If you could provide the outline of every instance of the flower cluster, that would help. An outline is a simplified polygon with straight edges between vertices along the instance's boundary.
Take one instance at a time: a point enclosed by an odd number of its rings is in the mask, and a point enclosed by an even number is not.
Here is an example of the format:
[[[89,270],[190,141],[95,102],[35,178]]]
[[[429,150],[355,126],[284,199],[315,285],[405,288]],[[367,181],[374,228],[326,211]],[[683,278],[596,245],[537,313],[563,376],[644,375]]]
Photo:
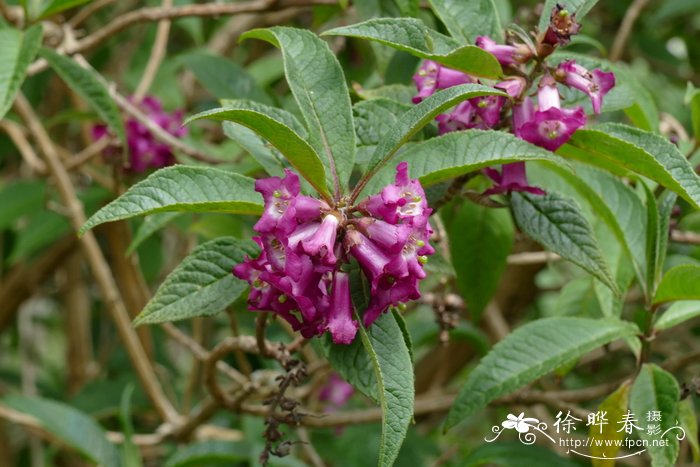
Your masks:
[[[459,104],[450,111],[436,118],[440,134],[469,129],[494,129],[509,128],[517,137],[553,152],[569,140],[574,132],[585,125],[587,117],[582,106],[567,108],[562,107],[557,83],[579,90],[589,96],[595,115],[600,113],[604,96],[615,86],[615,74],[597,69],[590,71],[573,60],[564,61],[554,68],[545,66],[543,74],[539,67],[532,65],[533,59],[541,63],[559,46],[566,45],[581,28],[574,16],[558,5],[552,11],[549,28],[537,36],[537,43],[528,45],[524,43],[500,44],[486,36],[476,37],[476,45],[493,55],[503,67],[507,77],[491,85],[506,92],[510,99],[503,96],[486,96],[469,99]],[[416,104],[438,90],[465,83],[480,83],[481,81],[465,73],[448,68],[432,61],[424,61],[413,79],[419,93],[413,98]],[[486,169],[486,173],[496,184],[486,195],[519,191],[541,194],[545,191],[528,185],[524,162],[504,165],[500,172],[494,169]],[[529,85],[541,73],[537,82],[537,103],[528,95]]]
[[[129,158],[125,167],[128,171],[140,173],[146,170],[160,168],[175,164],[175,159],[171,147],[167,144],[157,140],[146,126],[134,118],[128,118],[125,122],[125,126]],[[165,112],[159,100],[151,96],[147,96],[139,102],[138,107],[145,114],[156,124],[175,137],[184,137],[188,131],[183,125],[183,111],[180,110],[172,113]],[[95,125],[93,129],[93,139],[98,140],[110,134],[106,125]],[[119,153],[115,147],[108,147],[104,152],[105,157],[113,158]]]
[[[354,257],[371,288],[371,297],[362,319],[365,326],[371,325],[381,313],[389,308],[420,297],[418,284],[425,276],[423,265],[434,251],[428,242],[432,230],[428,221],[431,210],[427,205],[424,192],[419,182],[409,178],[407,163],[398,165],[395,182],[353,207],[335,208],[324,201],[300,194],[299,176],[287,169],[284,178],[272,177],[256,181],[256,191],[262,194],[265,204],[264,213],[253,228],[261,235],[254,238],[262,250],[260,255],[234,267],[233,275],[250,283],[251,289],[248,300],[249,309],[275,312],[308,338],[329,331],[335,343],[348,344],[354,340],[359,324],[355,319],[350,293],[350,275],[344,267]]]

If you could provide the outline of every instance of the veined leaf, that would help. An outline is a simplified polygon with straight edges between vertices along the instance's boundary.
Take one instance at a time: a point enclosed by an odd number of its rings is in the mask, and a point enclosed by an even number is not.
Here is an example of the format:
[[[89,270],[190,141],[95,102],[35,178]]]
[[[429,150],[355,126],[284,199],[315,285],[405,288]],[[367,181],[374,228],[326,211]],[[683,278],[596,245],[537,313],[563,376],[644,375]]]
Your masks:
[[[681,301],[672,304],[657,320],[654,325],[655,330],[662,330],[670,328],[694,318],[700,316],[700,301]]]
[[[222,237],[202,244],[193,250],[171,274],[167,277],[154,296],[134,321],[134,325],[149,324],[213,315],[221,311],[236,299],[247,288],[247,283],[234,277],[232,273],[232,267],[244,261],[246,256],[255,257],[260,249],[251,241],[243,241],[230,237]]]
[[[446,66],[477,76],[496,78],[502,76],[502,68],[494,56],[478,47],[469,45],[464,46],[457,41],[427,27],[422,21],[412,18],[380,18],[368,20],[357,24],[337,28],[324,32],[323,35],[337,35],[361,38],[377,42],[422,58],[436,61]]]
[[[359,336],[372,364],[377,384],[377,393],[382,410],[382,433],[380,441],[379,467],[387,467],[393,465],[405,437],[413,416],[414,394],[414,376],[410,352],[407,346],[402,330],[392,313],[385,313],[373,323],[369,329],[360,326]]]
[[[464,297],[473,320],[478,321],[482,312],[495,292],[507,262],[507,257],[511,250],[514,236],[514,229],[510,214],[504,209],[492,209],[465,201],[452,220],[448,231],[450,240],[450,250],[453,266],[456,272],[458,288]]]
[[[687,434],[687,440],[691,447],[693,462],[697,464],[700,463],[700,443],[698,440],[698,423],[693,398],[686,398],[679,403],[678,415],[680,424]]]
[[[14,102],[15,96],[24,80],[28,66],[34,59],[41,44],[42,36],[42,25],[37,24],[24,31],[6,27],[0,27],[0,69],[0,120],[3,118]]]
[[[194,74],[197,79],[211,94],[219,99],[248,99],[268,105],[272,104],[272,100],[249,73],[241,66],[223,57],[200,52],[185,55],[182,59],[186,65]]]
[[[165,462],[165,467],[195,467],[205,465],[234,465],[234,464],[247,461],[251,455],[252,447],[245,441],[229,441],[209,440],[193,443],[180,448]]]
[[[591,462],[593,467],[614,467],[615,460],[609,458],[615,458],[621,447],[615,444],[619,439],[620,443],[625,437],[625,432],[618,429],[616,422],[622,419],[627,410],[631,384],[627,381],[605,399],[598,408],[598,412],[604,413],[608,423],[600,425],[591,425],[589,429],[590,449],[590,453],[592,457]],[[609,447],[604,440],[614,440]],[[595,443],[593,440],[599,440]],[[610,459],[601,459],[605,457]]]
[[[353,114],[358,146],[357,162],[360,164],[367,164],[371,156],[381,142],[384,135],[390,132],[396,125],[399,117],[412,107],[386,98],[376,98],[374,99],[360,101],[353,105]]]
[[[66,404],[38,397],[8,396],[0,400],[0,402],[14,409],[37,419],[44,429],[73,449],[93,462],[106,467],[119,467],[121,464],[119,452],[115,446],[107,440],[105,431],[88,415]]]
[[[424,187],[436,184],[442,181],[489,166],[519,161],[546,160],[561,164],[566,162],[550,152],[526,142],[509,133],[477,130],[468,130],[450,133],[416,144],[402,152],[395,162],[408,161],[411,178],[419,178]],[[394,164],[383,166],[368,183],[363,191],[364,195],[374,194],[393,181],[395,172]]]
[[[87,3],[92,0],[50,0],[41,3],[43,3],[37,17],[33,19],[38,20],[48,18],[56,14],[71,8]]]
[[[645,208],[639,197],[633,190],[611,174],[583,164],[576,164],[573,173],[560,166],[549,164],[540,164],[543,168],[556,174],[587,200],[594,211],[611,230],[631,260],[638,280],[640,284],[646,285],[645,224],[639,225],[646,220]]]
[[[686,159],[671,142],[658,135],[621,124],[610,123],[597,126],[593,129],[582,129],[577,131],[569,142],[558,150],[560,154],[608,169],[621,175],[631,171],[652,179],[681,196],[697,209],[700,209],[700,178]]]
[[[677,436],[681,434],[681,428],[676,428],[678,417],[678,407],[680,396],[680,389],[674,376],[654,364],[644,364],[641,369],[632,387],[630,395],[630,412],[638,417],[645,417],[650,412],[660,412],[662,419],[658,422],[650,422],[659,426],[661,430],[661,434],[653,435],[647,431],[645,424],[637,432],[640,438],[648,442],[648,452],[651,458],[651,466],[656,467],[674,466],[679,452],[679,442]],[[659,440],[662,433],[668,445],[660,446],[652,441]],[[639,423],[644,421],[638,418]]]
[[[158,170],[142,181],[134,185],[125,193],[91,216],[79,231],[81,235],[88,230],[102,223],[160,212],[221,212],[251,214],[260,214],[262,210],[262,198],[254,190],[254,180],[236,173],[205,167],[194,167],[178,165]]]
[[[331,196],[326,185],[326,173],[322,162],[315,150],[293,129],[295,119],[292,115],[282,110],[249,101],[227,101],[224,107],[210,110],[194,115],[186,120],[185,124],[200,119],[212,119],[222,121],[228,121],[244,125],[254,131],[267,140],[281,152],[295,169],[320,193],[327,198]],[[333,186],[333,181],[329,178],[328,182]]]
[[[247,151],[263,168],[270,176],[284,177],[284,168],[289,166],[280,152],[271,145],[263,138],[247,127],[233,122],[223,122],[223,131],[226,136],[234,141]]]
[[[495,4],[493,0],[472,0],[468,1],[458,0],[429,0],[432,9],[444,24],[452,37],[464,44],[473,43],[476,37],[482,35],[488,36],[497,41],[503,41],[503,31]]]
[[[448,415],[444,429],[448,429],[485,406],[490,402],[536,380],[564,364],[614,340],[632,336],[640,332],[633,324],[613,319],[596,319],[565,317],[542,318],[519,328],[495,345],[471,373],[463,386]]]
[[[694,87],[692,83],[688,82],[684,101],[690,108],[693,133],[696,139],[700,139],[700,89]]]
[[[394,0],[400,11],[403,16],[409,16],[414,17],[418,15],[419,9],[420,0]]]
[[[325,167],[333,181],[334,191],[342,193],[345,189],[353,167],[355,158],[355,134],[350,99],[344,75],[339,63],[327,44],[310,31],[285,27],[274,27],[267,29],[256,29],[242,34],[241,39],[255,38],[267,41],[279,48],[282,52],[287,80],[304,119],[309,133],[309,143],[323,159]]]
[[[128,247],[126,254],[130,255],[147,239],[182,214],[178,212],[162,212],[147,216],[143,222],[136,231],[130,245]]]
[[[664,274],[656,291],[654,299],[655,304],[672,301],[687,300],[700,300],[700,267],[693,264],[686,264],[678,266],[672,268]]]
[[[525,193],[513,193],[511,200],[514,216],[519,227],[529,236],[544,246],[581,267],[605,284],[615,293],[620,294],[617,286],[602,255],[590,225],[577,206],[570,200],[553,193],[542,196],[533,195]]]
[[[370,168],[367,176],[371,176],[391,159],[406,141],[422,128],[434,119],[438,114],[464,100],[485,95],[500,95],[505,96],[506,94],[496,89],[481,85],[473,84],[464,84],[439,91],[411,108],[400,117],[392,129],[382,137],[373,154],[370,163]]]
[[[51,49],[43,47],[39,49],[39,55],[47,61],[52,68],[70,88],[87,101],[107,124],[124,145],[126,141],[124,126],[120,113],[115,103],[110,96],[108,91],[95,75],[94,71],[82,67],[71,58],[57,53]]]

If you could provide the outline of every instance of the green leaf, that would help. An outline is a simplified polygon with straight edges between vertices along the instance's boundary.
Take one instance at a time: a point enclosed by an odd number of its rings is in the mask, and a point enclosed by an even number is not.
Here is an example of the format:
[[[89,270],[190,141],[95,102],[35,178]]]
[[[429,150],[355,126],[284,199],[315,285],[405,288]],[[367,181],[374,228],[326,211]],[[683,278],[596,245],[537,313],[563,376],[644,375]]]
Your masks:
[[[478,47],[469,45],[464,46],[457,41],[427,27],[422,21],[412,18],[378,18],[348,26],[336,28],[323,33],[323,35],[337,35],[361,38],[377,42],[399,50],[407,52],[420,58],[433,60],[451,68],[477,76],[489,78],[499,78],[502,74],[502,68],[494,56]]]
[[[551,13],[554,7],[558,4],[562,5],[566,10],[573,14],[576,14],[576,19],[579,23],[583,17],[594,7],[598,0],[545,0],[542,11],[539,23],[539,31],[544,31],[549,27]]]
[[[382,99],[382,98],[391,100],[407,106],[413,106],[412,99],[416,93],[415,87],[403,84],[389,84],[370,89],[366,89],[355,85],[354,90],[359,97],[364,100]]]
[[[126,141],[123,122],[117,106],[110,96],[108,91],[97,77],[93,71],[82,67],[69,57],[57,53],[51,49],[43,47],[39,49],[39,55],[46,60],[54,70],[66,83],[70,88],[86,100],[117,136],[124,145]]]
[[[687,82],[687,89],[684,100],[685,104],[689,106],[691,113],[691,117],[693,133],[697,141],[700,140],[700,89],[695,88],[691,82]]]
[[[165,467],[196,467],[204,465],[217,464],[233,465],[248,460],[252,450],[250,445],[244,441],[204,441],[191,444],[182,447],[175,452],[165,463]]]
[[[122,453],[124,464],[130,467],[142,467],[143,463],[139,449],[134,443],[132,438],[134,434],[134,430],[131,418],[131,411],[132,397],[134,389],[134,385],[130,383],[123,390],[120,404],[119,417],[124,436],[124,441],[122,445]]]
[[[605,168],[623,176],[629,171],[635,172],[657,182],[681,196],[697,209],[700,209],[700,178],[686,159],[673,144],[661,136],[621,124],[610,123],[597,126],[593,129],[582,129],[577,131],[566,145],[562,146],[558,151],[562,155]]]
[[[645,260],[647,265],[646,282],[645,289],[647,293],[646,297],[648,303],[648,297],[655,293],[655,290],[661,275],[662,270],[659,264],[659,238],[661,234],[660,229],[660,223],[659,208],[654,194],[646,183],[642,183],[644,192],[646,197],[646,237]]]
[[[438,17],[445,25],[451,36],[464,44],[473,43],[476,37],[482,35],[488,36],[497,41],[503,41],[503,31],[495,4],[493,0],[429,0],[430,5]]]
[[[225,135],[234,141],[247,151],[263,168],[270,176],[284,177],[284,168],[288,166],[282,154],[273,147],[264,139],[247,127],[231,122],[224,122],[222,126]]]
[[[560,164],[565,163],[550,152],[526,142],[509,133],[477,130],[465,130],[467,131],[454,132],[413,145],[401,153],[396,162],[406,161],[409,165],[412,178],[419,178],[424,187],[493,165],[519,161],[546,160]],[[394,180],[395,166],[391,164],[378,171],[363,190],[363,194],[373,194]]]
[[[596,319],[565,317],[543,318],[522,326],[496,344],[469,375],[448,415],[445,428],[448,429],[485,406],[490,402],[515,390],[553,371],[562,365],[612,341],[638,334],[638,329],[633,324],[613,319]]]
[[[394,0],[400,11],[403,16],[409,16],[414,17],[418,15],[420,3],[420,0]]]
[[[243,241],[230,237],[222,237],[202,244],[195,248],[165,280],[149,303],[134,321],[134,325],[149,324],[213,315],[221,311],[234,301],[247,288],[247,283],[234,277],[232,273],[232,267],[244,261],[246,256],[255,257],[260,249],[251,241]]]
[[[137,229],[131,242],[126,252],[127,255],[131,255],[142,243],[182,214],[178,212],[160,212],[146,217],[141,225]]]
[[[255,38],[267,41],[279,48],[282,52],[287,80],[306,124],[309,135],[309,144],[323,157],[324,165],[334,182],[335,194],[342,193],[345,189],[353,167],[355,158],[355,136],[351,105],[345,77],[339,63],[327,44],[310,31],[285,27],[274,27],[267,29],[256,29],[242,34],[241,39]]]
[[[106,467],[117,467],[122,466],[117,448],[107,440],[105,431],[88,415],[68,405],[55,401],[37,397],[8,396],[0,400],[4,404],[14,409],[37,419],[43,428],[61,441],[93,462]]]
[[[665,435],[663,439],[668,440],[668,445],[664,446],[655,445],[653,441],[661,439],[661,435],[652,435],[647,432],[645,424],[637,433],[640,438],[648,442],[648,452],[651,458],[651,466],[656,467],[674,466],[679,452],[679,443],[677,437],[680,433],[680,428],[672,429],[677,426],[678,416],[678,406],[680,395],[680,390],[677,382],[672,375],[654,364],[644,364],[641,369],[632,387],[630,398],[630,409],[632,414],[636,415],[639,422],[644,422],[648,412],[657,411],[661,412],[661,422],[651,422],[660,425],[662,431]]]
[[[46,185],[44,181],[31,181],[19,180],[15,182],[4,186],[0,188],[0,231],[13,225],[21,217],[34,214],[42,210],[46,197]]]
[[[533,195],[525,193],[513,193],[511,200],[515,219],[519,227],[530,237],[547,248],[581,267],[605,284],[615,293],[619,293],[617,286],[602,255],[589,223],[581,213],[579,207],[572,201],[554,193],[550,193],[544,196]]]
[[[24,81],[28,67],[34,59],[41,44],[42,36],[42,26],[38,24],[24,31],[0,26],[0,68],[0,121],[3,118],[14,102],[15,96]]]
[[[369,330],[360,325],[359,333],[362,343],[372,363],[377,384],[379,402],[382,409],[382,434],[380,440],[379,467],[388,467],[393,465],[405,437],[413,416],[414,394],[414,375],[410,352],[406,345],[403,333],[393,314],[385,313],[373,323]]]
[[[195,115],[187,119],[186,123],[205,118],[222,121],[229,121],[244,125],[254,131],[267,140],[282,153],[299,174],[303,177],[320,193],[327,198],[331,197],[326,185],[326,173],[322,162],[315,150],[293,129],[300,124],[289,123],[296,120],[292,115],[282,110],[249,101],[228,101],[225,107],[209,110]],[[334,180],[329,179],[331,187]]]
[[[483,444],[472,451],[463,459],[459,461],[459,467],[481,467],[485,466],[502,467],[528,467],[539,466],[562,467],[580,467],[579,464],[570,459],[561,456],[546,447],[537,445],[528,445],[518,441],[502,441]]]
[[[700,316],[700,301],[681,301],[672,304],[658,319],[654,325],[655,330],[662,330],[670,328],[694,318]]]
[[[265,104],[272,104],[272,99],[258,84],[252,76],[241,66],[225,58],[205,53],[190,53],[181,58],[184,63],[194,74],[197,79],[209,93],[219,99],[248,99]]]
[[[463,84],[439,91],[411,108],[401,116],[389,132],[383,135],[371,158],[369,173],[365,177],[370,177],[393,157],[403,144],[438,115],[447,109],[467,99],[486,95],[507,95],[500,91],[486,86],[475,84]]]
[[[40,12],[35,20],[39,20],[43,19],[48,18],[56,14],[71,8],[87,3],[92,0],[50,0],[42,5]]]
[[[507,262],[507,257],[511,250],[514,237],[514,227],[508,210],[488,208],[466,201],[452,219],[449,229],[449,241],[452,263],[457,275],[457,285],[467,304],[473,320],[477,322],[482,312],[496,291]]]
[[[263,204],[260,195],[254,191],[255,180],[235,173],[213,168],[178,165],[158,170],[142,181],[134,185],[126,192],[90,217],[79,232],[80,235],[100,224],[137,216],[161,212],[224,212],[256,215],[262,213]]]
[[[620,431],[616,422],[622,420],[627,411],[631,383],[625,381],[618,389],[611,394],[602,402],[598,408],[598,412],[606,414],[607,423],[600,425],[592,425],[589,429],[589,433],[591,462],[593,467],[614,467],[615,463],[614,459],[621,448],[614,443],[621,441],[625,438],[625,431]],[[612,440],[612,443],[608,444],[605,440]],[[609,459],[601,459],[605,457]]]
[[[654,303],[657,304],[671,301],[688,300],[700,300],[700,266],[692,264],[684,264],[672,268],[664,274],[658,287],[654,299]]]
[[[686,433],[688,442],[691,448],[693,461],[696,465],[700,463],[700,444],[698,436],[698,424],[693,398],[686,398],[679,403],[678,411],[679,413],[679,421]]]
[[[368,163],[371,156],[382,141],[384,135],[389,133],[397,124],[399,116],[410,110],[411,106],[407,105],[385,98],[378,98],[357,102],[353,107],[353,112],[358,148],[357,163]]]
[[[576,164],[574,173],[562,167],[551,164],[542,165],[548,171],[554,172],[586,199],[595,213],[610,229],[622,246],[634,266],[636,275],[640,284],[646,285],[645,225],[640,226],[640,222],[646,219],[645,209],[638,195],[629,187],[616,177],[608,173],[583,164]]]

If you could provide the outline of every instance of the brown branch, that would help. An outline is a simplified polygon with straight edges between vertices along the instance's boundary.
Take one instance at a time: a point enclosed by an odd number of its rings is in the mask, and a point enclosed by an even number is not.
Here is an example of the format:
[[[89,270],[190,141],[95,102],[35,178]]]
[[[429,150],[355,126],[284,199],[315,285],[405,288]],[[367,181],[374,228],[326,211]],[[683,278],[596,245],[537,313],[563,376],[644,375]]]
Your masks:
[[[207,388],[214,399],[222,406],[234,411],[237,411],[242,401],[254,390],[255,386],[251,384],[247,381],[241,385],[241,389],[235,398],[230,398],[221,388],[218,382],[216,371],[216,364],[227,354],[238,350],[257,353],[258,349],[255,339],[251,336],[241,336],[239,337],[230,337],[219,343],[209,354],[209,356],[204,363],[203,371]]]
[[[77,245],[77,240],[72,234],[55,242],[54,246],[45,252],[35,261],[29,264],[22,263],[16,266],[3,276],[0,287],[0,332],[11,323],[21,303],[31,296],[36,286],[42,282],[61,265],[74,250]]]
[[[153,81],[167,50],[167,44],[170,31],[171,21],[168,19],[163,19],[158,22],[156,36],[149,59],[145,68],[141,79],[134,93],[134,102],[139,103],[147,93]],[[172,8],[172,0],[163,0],[160,8]]]
[[[129,27],[136,24],[169,20],[187,17],[213,17],[262,12],[307,6],[322,5],[336,5],[338,0],[254,0],[240,3],[210,3],[179,6],[167,8],[159,7],[147,7],[134,10],[119,16],[99,30],[73,43],[60,48],[63,53],[71,55],[89,50],[111,37]],[[29,67],[28,74],[32,75],[44,70],[47,66],[46,62],[42,59],[36,61]]]
[[[610,61],[617,61],[622,57],[624,50],[634,25],[634,24],[644,8],[646,7],[650,0],[634,0],[634,1],[627,10],[613,43],[609,57]]]
[[[19,151],[21,155],[29,167],[36,173],[44,176],[47,172],[46,164],[38,157],[28,140],[21,126],[10,120],[4,120],[0,121],[0,128],[4,130],[13,142]]]
[[[117,287],[106,260],[93,233],[88,231],[82,238],[80,243],[87,261],[103,297],[105,305],[110,313],[136,372],[146,393],[163,419],[170,423],[177,423],[179,415],[165,395],[155,375],[154,369],[149,361],[131,324],[128,313],[120,296]],[[20,92],[15,101],[15,108],[19,115],[24,119],[42,151],[50,172],[54,179],[60,196],[70,215],[71,224],[76,231],[80,229],[86,220],[83,208],[67,171],[62,164],[58,153],[51,139],[25,97]]]
[[[192,352],[193,356],[199,361],[204,362],[210,358],[210,353],[189,336],[181,331],[171,323],[164,323],[160,326],[169,336]],[[246,384],[248,380],[245,376],[224,362],[220,360],[216,363],[217,369],[234,381],[242,385]]]
[[[700,245],[700,234],[693,232],[673,230],[671,233],[671,240],[678,243],[682,243],[696,245]]]

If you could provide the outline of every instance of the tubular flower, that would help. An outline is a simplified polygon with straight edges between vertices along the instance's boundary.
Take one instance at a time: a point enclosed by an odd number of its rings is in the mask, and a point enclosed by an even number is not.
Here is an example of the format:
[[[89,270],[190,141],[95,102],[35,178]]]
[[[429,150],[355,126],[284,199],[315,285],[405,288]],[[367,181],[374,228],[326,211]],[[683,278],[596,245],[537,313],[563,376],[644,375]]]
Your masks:
[[[341,268],[354,258],[371,285],[372,297],[362,319],[365,326],[369,326],[388,308],[419,297],[418,281],[426,276],[422,266],[434,251],[428,242],[432,230],[427,219],[432,211],[427,205],[424,192],[419,182],[409,178],[407,163],[400,163],[397,169],[396,181],[377,194],[364,199],[353,210],[332,208],[326,202],[300,194],[299,176],[287,169],[284,178],[272,177],[256,181],[256,191],[262,194],[265,204],[264,213],[253,228],[261,235],[255,239],[262,251],[256,259],[248,258],[233,268],[233,274],[251,285],[248,303],[249,310],[272,311],[287,321],[307,338],[329,332],[335,344],[349,344],[355,339],[359,326],[350,296],[350,275]]]
[[[495,56],[501,65],[506,66],[512,66],[524,63],[532,58],[532,52],[525,44],[511,45],[507,45],[499,44],[488,36],[478,36],[475,41],[475,45]]]
[[[544,195],[545,191],[538,187],[532,186],[528,183],[526,173],[525,162],[516,162],[503,165],[500,172],[498,170],[491,168],[484,169],[485,174],[492,179],[497,185],[487,190],[483,195],[489,195],[502,193],[521,192],[527,192],[538,195]]]
[[[471,83],[476,81],[470,76],[462,72],[448,68],[436,62],[427,60],[422,63],[417,73],[413,76],[413,80],[418,90],[418,94],[412,99],[415,104],[430,96],[437,90],[444,89],[461,84]]]
[[[563,62],[559,65],[555,73],[556,78],[564,83],[568,86],[575,88],[587,94],[591,100],[594,112],[600,115],[603,97],[615,86],[615,77],[613,72],[605,72],[599,69],[595,69],[590,71],[578,64],[573,60]]]
[[[126,165],[128,171],[139,173],[149,169],[155,169],[175,164],[175,159],[170,146],[157,140],[146,126],[134,118],[130,118],[125,121],[125,126],[129,158]],[[173,113],[168,113],[164,111],[159,100],[151,96],[146,96],[138,105],[141,111],[145,113],[151,120],[171,135],[179,138],[186,135],[187,129],[183,126],[183,111],[179,110]],[[94,140],[98,140],[108,135],[109,131],[106,125],[95,125],[92,131]],[[104,152],[105,157],[115,157],[118,153],[114,147],[109,147]]]
[[[538,111],[532,111],[530,104],[514,112],[515,132],[517,136],[531,143],[552,151],[557,149],[569,140],[572,134],[586,123],[586,114],[581,106],[571,109],[561,109],[560,100],[556,84],[551,76],[544,76],[540,82],[538,92]],[[520,115],[516,116],[519,111]]]

